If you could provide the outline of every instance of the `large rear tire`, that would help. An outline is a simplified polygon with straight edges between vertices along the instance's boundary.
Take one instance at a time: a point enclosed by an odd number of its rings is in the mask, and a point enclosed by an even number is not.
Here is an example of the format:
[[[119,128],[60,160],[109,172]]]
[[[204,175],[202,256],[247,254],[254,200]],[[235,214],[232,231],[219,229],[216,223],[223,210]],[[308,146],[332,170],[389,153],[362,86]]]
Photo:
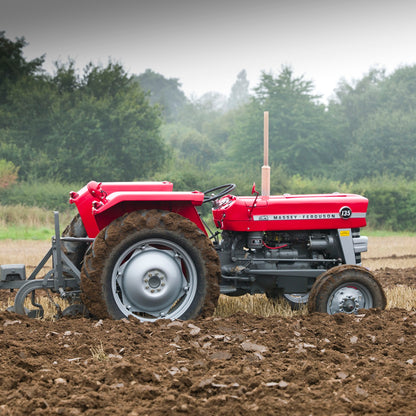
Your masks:
[[[199,316],[208,316],[212,314],[217,304],[219,293],[220,265],[218,256],[211,242],[201,230],[191,221],[175,213],[164,211],[151,210],[132,212],[117,219],[99,233],[93,243],[87,251],[81,273],[81,298],[91,313],[97,317],[118,319],[131,316],[144,321],[153,321],[160,318],[171,319],[193,319]]]
[[[315,312],[321,312],[330,314],[341,313],[355,314],[360,309],[367,309],[374,308],[385,309],[386,305],[386,298],[381,285],[370,271],[360,266],[352,265],[341,265],[328,270],[318,277],[313,286],[310,292],[308,303],[308,310],[310,313]]]
[[[75,242],[65,241],[61,241],[61,246],[62,250],[77,268],[81,270],[83,259],[86,251],[88,247],[88,243]],[[62,233],[62,237],[76,237],[80,238],[87,237],[87,233],[81,218],[79,214],[76,214],[69,224]]]

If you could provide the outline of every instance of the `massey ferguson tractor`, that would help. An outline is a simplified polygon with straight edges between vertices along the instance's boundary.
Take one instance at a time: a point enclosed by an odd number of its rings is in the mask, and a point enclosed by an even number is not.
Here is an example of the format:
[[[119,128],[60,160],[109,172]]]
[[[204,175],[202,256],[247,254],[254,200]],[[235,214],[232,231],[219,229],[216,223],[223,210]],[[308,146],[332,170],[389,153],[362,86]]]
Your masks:
[[[232,194],[235,184],[222,185],[206,191],[176,192],[170,182],[89,183],[79,191],[70,193],[70,203],[76,205],[78,214],[60,237],[59,222],[55,219],[55,235],[50,252],[27,280],[23,265],[1,265],[0,288],[18,288],[14,308],[17,313],[39,316],[42,308],[36,301],[35,290],[46,289],[74,302],[69,311],[85,306],[94,317],[118,319],[131,316],[144,321],[153,321],[161,318],[186,320],[213,314],[220,293],[230,296],[263,293],[270,299],[285,298],[294,309],[306,304],[310,312],[343,313],[353,314],[364,308],[386,308],[386,299],[380,284],[369,270],[361,266],[361,253],[367,251],[367,237],[361,236],[360,229],[366,225],[367,199],[359,195],[342,193],[310,195],[269,195],[269,170],[265,151],[265,164],[262,169],[262,193],[257,192],[254,185],[251,196],[237,196]],[[212,203],[213,221],[217,230],[213,233],[205,226],[197,209],[205,203]],[[50,255],[53,259],[53,268],[43,279],[35,278]],[[30,295],[35,311],[24,302]]]

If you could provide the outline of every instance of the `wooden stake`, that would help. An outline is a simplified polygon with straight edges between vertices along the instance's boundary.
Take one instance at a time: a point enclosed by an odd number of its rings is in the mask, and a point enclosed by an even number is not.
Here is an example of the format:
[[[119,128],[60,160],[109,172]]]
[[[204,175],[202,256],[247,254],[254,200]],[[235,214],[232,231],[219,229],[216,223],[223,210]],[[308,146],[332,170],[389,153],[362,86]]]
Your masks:
[[[269,140],[269,112],[265,110],[264,115],[264,163],[262,167],[262,196],[266,197],[270,197],[270,167],[268,164]]]

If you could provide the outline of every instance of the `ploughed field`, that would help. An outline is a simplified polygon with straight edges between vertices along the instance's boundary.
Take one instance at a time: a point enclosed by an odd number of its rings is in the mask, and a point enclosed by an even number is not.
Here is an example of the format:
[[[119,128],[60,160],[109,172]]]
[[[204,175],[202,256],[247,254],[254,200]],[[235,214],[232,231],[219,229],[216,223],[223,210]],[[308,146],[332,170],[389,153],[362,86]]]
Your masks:
[[[226,415],[288,415],[415,415],[416,407],[416,237],[372,237],[369,241],[369,252],[364,255],[363,265],[373,270],[385,289],[388,300],[388,309],[384,311],[370,310],[358,315],[338,315],[291,313],[282,305],[272,305],[262,297],[221,298],[215,316],[204,320],[143,323],[136,321],[96,321],[83,318],[64,318],[57,321],[31,319],[7,312],[0,312],[0,415],[80,415],[169,415],[173,414]],[[0,246],[0,263],[26,263],[28,275],[50,246],[48,242],[21,242],[1,241]],[[7,306],[9,292],[1,293],[3,311]]]

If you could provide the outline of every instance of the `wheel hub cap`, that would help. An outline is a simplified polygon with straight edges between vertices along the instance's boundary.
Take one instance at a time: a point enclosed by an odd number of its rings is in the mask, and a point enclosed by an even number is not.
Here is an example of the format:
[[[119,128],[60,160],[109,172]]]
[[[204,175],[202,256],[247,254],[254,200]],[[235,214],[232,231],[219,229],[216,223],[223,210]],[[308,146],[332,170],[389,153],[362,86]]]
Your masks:
[[[161,285],[165,286],[164,285],[162,282],[163,281],[166,279],[164,275],[161,273],[160,275],[158,271],[154,271],[154,272],[148,274],[148,286],[149,284],[150,288],[155,289],[160,288]],[[146,283],[146,278],[145,281]]]
[[[170,251],[163,251],[149,247],[140,251],[131,258],[125,266],[119,275],[119,280],[124,299],[124,303],[129,310],[133,310],[151,312],[159,311],[168,308],[179,297],[180,293],[183,289],[183,277],[179,262],[175,258]]]
[[[353,299],[349,298],[347,299],[343,299],[340,303],[340,308],[344,310],[345,312],[350,313],[358,306],[358,302],[357,302]]]
[[[327,312],[331,314],[343,312],[349,314],[356,313],[360,309],[367,308],[371,308],[373,303],[371,295],[368,290],[368,289],[363,286],[354,283],[354,284],[345,285],[338,288],[331,294],[327,306]]]
[[[181,317],[187,311],[194,301],[197,292],[198,272],[191,256],[185,247],[169,239],[155,237],[138,241],[127,248],[124,252],[120,254],[112,272],[111,290],[116,304],[122,314],[126,317],[132,315],[143,321],[154,321],[161,318],[174,319]]]

